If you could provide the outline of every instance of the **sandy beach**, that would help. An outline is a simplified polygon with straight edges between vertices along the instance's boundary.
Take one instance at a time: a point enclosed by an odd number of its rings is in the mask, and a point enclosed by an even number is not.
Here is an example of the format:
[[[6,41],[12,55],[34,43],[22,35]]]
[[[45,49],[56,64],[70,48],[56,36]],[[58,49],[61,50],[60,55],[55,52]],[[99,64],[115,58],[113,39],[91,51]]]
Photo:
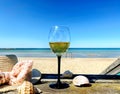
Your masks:
[[[104,70],[110,65],[118,59],[116,58],[62,58],[61,63],[61,73],[62,73],[67,70],[70,70],[72,73],[77,74],[99,74]],[[26,57],[22,58],[24,57],[20,58],[22,57],[18,58],[19,61],[26,60],[33,60],[34,64],[33,65],[33,69],[35,68],[39,70],[42,73],[57,73],[57,59],[55,58],[38,58]]]

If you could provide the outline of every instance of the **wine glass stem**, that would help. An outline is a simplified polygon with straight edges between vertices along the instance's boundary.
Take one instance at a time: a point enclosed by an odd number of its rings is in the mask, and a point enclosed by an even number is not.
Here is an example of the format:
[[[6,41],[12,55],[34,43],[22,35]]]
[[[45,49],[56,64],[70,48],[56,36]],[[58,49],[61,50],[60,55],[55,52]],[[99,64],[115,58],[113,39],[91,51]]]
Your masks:
[[[57,56],[58,62],[58,78],[57,82],[58,86],[59,87],[61,83],[60,78],[60,66],[61,60],[61,56]]]

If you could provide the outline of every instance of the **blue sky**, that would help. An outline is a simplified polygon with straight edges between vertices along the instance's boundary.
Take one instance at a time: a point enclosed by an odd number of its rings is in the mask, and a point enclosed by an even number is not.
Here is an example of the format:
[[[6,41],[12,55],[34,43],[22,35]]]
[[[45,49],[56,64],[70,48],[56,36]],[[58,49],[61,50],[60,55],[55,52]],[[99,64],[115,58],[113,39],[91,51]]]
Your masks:
[[[64,25],[69,27],[70,28],[71,36],[71,44],[70,46],[71,48],[75,47],[84,48],[109,47],[115,47],[120,48],[120,1],[118,0],[0,0],[0,48],[47,48],[49,47],[48,42],[48,34],[51,27],[55,25]]]

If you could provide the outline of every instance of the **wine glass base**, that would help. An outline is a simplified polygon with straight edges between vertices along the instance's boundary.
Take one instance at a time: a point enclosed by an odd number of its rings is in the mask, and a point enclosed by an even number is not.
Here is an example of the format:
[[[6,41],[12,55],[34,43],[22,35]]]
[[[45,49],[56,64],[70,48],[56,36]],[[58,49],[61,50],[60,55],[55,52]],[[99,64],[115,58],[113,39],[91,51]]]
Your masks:
[[[53,83],[55,84],[50,84],[49,87],[55,89],[64,89],[69,87],[69,84],[65,83]]]

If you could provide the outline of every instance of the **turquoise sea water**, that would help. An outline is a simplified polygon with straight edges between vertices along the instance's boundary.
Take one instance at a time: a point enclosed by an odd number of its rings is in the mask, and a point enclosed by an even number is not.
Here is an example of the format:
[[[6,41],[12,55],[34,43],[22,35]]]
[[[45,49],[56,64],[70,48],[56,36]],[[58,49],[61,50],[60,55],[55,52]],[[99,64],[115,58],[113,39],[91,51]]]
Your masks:
[[[66,52],[68,53],[65,53],[63,57],[78,58],[116,58],[120,57],[120,48],[68,48],[70,49]],[[0,51],[0,55],[4,55],[13,54],[17,55],[19,57],[42,57],[40,58],[44,57],[48,57],[53,58],[51,57],[56,57],[54,53],[52,53],[52,51],[48,48],[1,48]]]

